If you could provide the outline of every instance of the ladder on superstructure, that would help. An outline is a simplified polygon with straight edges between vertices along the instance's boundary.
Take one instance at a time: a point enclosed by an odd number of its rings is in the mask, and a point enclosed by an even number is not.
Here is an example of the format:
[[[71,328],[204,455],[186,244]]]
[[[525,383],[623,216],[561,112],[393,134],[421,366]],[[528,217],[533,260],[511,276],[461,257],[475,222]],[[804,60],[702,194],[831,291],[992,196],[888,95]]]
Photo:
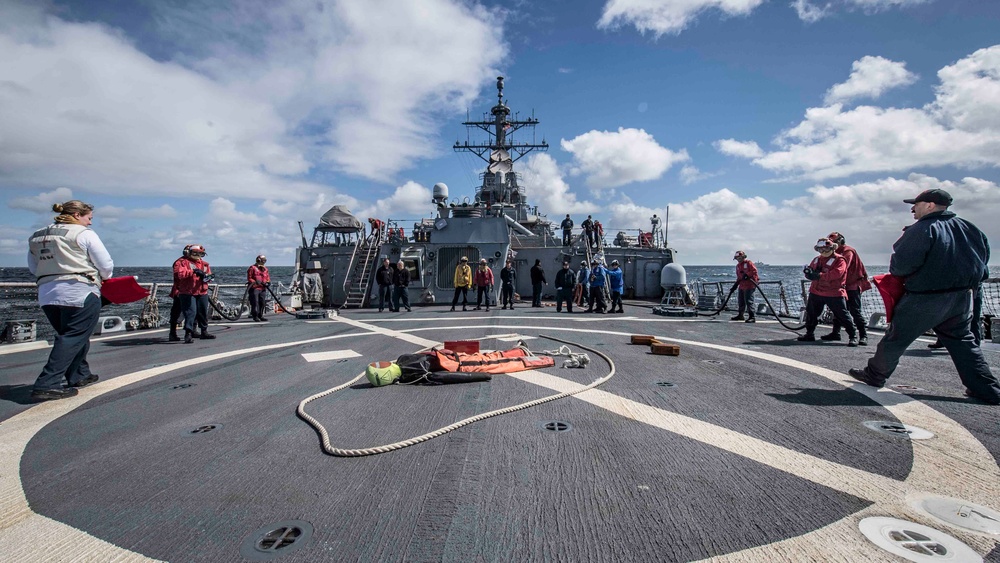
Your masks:
[[[359,239],[349,269],[350,274],[345,283],[346,299],[341,308],[362,308],[367,305],[375,263],[377,263],[378,253],[381,243],[383,232],[374,230],[367,238]]]

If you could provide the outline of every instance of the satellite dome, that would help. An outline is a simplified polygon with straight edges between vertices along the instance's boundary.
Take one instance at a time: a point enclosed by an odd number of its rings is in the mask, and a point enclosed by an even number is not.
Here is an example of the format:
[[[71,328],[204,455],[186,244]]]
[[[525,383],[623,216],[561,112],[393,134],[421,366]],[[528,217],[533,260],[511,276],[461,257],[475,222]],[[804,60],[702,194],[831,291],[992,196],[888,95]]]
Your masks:
[[[449,193],[447,185],[443,183],[437,183],[433,186],[432,195],[433,201],[438,202],[447,200],[449,196]]]
[[[664,266],[661,271],[660,278],[660,284],[662,288],[669,289],[678,286],[686,286],[686,272],[683,266],[677,263],[671,263]]]

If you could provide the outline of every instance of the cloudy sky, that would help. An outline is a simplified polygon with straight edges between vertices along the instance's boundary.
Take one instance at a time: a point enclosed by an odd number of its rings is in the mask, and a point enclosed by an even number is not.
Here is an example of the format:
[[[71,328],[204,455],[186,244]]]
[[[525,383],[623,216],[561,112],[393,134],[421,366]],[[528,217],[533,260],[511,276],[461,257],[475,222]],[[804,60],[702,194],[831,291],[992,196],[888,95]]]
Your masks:
[[[22,266],[29,233],[52,220],[51,204],[76,198],[96,205],[94,226],[120,265],[169,265],[186,243],[204,243],[215,265],[248,265],[259,252],[273,265],[292,265],[301,220],[308,236],[325,209],[343,203],[360,216],[403,220],[402,227],[430,214],[430,186],[443,181],[453,197],[472,196],[483,164],[473,155],[452,152],[453,142],[467,139],[461,120],[480,117],[496,101],[495,78],[505,76],[505,96],[513,110],[541,119],[533,138],[519,131],[517,141],[548,141],[550,151],[533,153],[516,163],[531,200],[558,222],[564,213],[600,218],[608,230],[648,228],[650,215],[669,216],[668,239],[683,264],[729,264],[736,248],[770,264],[806,263],[816,238],[840,230],[870,264],[885,264],[901,228],[913,221],[902,199],[937,186],[953,193],[956,213],[975,222],[998,246],[1000,231],[1000,3],[974,0],[570,0],[483,2],[442,0],[252,0],[0,1],[0,266]]]

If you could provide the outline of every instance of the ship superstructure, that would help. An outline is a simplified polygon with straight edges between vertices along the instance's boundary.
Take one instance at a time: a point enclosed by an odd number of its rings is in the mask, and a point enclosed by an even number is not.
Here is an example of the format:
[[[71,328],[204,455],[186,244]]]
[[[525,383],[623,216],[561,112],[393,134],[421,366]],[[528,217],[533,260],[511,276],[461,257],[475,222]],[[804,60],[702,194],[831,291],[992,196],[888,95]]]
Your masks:
[[[661,274],[664,266],[674,261],[674,251],[668,247],[656,216],[645,233],[638,225],[629,229],[610,229],[590,245],[580,227],[583,217],[577,217],[572,244],[564,245],[561,236],[556,236],[554,223],[529,201],[528,192],[513,164],[530,152],[548,150],[548,144],[518,140],[518,131],[533,131],[540,121],[533,116],[521,120],[503,98],[504,78],[497,77],[497,102],[481,121],[463,121],[468,130],[486,132],[483,142],[455,142],[454,151],[472,153],[487,163],[472,200],[449,199],[448,187],[438,182],[433,189],[434,216],[416,221],[408,234],[398,218],[368,218],[366,225],[340,205],[325,213],[309,242],[303,234],[297,262],[297,288],[305,306],[324,307],[365,307],[374,288],[374,273],[385,257],[394,265],[401,260],[411,273],[410,302],[416,304],[450,302],[454,292],[453,273],[463,256],[474,266],[484,257],[497,278],[507,256],[513,260],[518,273],[515,291],[521,295],[531,295],[529,270],[538,259],[550,280],[544,295],[555,293],[551,281],[564,260],[569,260],[574,272],[583,260],[589,264],[594,258],[606,265],[617,258],[624,271],[626,297],[656,299],[662,295]]]

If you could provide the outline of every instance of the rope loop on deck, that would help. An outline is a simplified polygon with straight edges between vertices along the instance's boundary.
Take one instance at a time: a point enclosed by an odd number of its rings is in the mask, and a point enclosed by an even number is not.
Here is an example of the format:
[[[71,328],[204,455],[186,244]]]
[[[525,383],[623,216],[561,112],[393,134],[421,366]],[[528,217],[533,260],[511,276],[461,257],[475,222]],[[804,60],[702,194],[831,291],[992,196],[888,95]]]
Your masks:
[[[312,401],[332,394],[350,386],[365,376],[363,372],[348,382],[311,396],[301,401],[297,408],[297,414],[317,431],[321,437],[324,453],[339,457],[360,457],[390,452],[427,441],[472,423],[496,416],[514,412],[594,389],[612,378],[617,371],[612,359],[598,350],[554,337],[539,334],[539,337],[574,346],[592,352],[606,361],[609,367],[609,373],[586,386],[574,391],[563,392],[517,405],[503,408],[472,416],[431,432],[399,442],[375,447],[359,449],[348,449],[333,447],[328,432],[321,423],[305,411],[305,405]],[[417,352],[427,351],[433,347],[427,347]],[[523,340],[518,344],[524,346]]]

